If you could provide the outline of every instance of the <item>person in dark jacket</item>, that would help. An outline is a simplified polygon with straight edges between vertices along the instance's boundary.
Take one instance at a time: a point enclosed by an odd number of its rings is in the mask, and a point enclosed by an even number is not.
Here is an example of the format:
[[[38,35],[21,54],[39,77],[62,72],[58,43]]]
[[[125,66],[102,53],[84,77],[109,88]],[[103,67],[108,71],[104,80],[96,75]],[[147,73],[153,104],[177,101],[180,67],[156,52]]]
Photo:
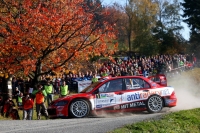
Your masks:
[[[6,101],[4,105],[4,110],[3,108],[4,113],[7,118],[10,117],[14,120],[19,120],[20,118],[18,112],[18,111],[15,107],[14,109],[15,105],[15,104],[11,97],[9,97]]]
[[[2,96],[0,96],[0,116],[3,116],[3,110],[4,102]]]

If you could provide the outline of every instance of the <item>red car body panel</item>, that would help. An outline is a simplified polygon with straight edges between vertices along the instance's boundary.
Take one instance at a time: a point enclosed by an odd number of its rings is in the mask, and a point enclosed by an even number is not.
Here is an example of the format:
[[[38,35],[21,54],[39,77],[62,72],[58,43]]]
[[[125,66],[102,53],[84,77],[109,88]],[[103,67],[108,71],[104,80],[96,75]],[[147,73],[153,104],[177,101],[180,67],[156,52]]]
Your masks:
[[[163,101],[163,107],[172,107],[176,106],[177,100],[174,90],[172,87],[166,87],[166,77],[162,75],[159,76],[159,77],[162,84],[160,85],[150,80],[150,79],[154,78],[152,77],[149,79],[144,77],[138,76],[124,76],[106,79],[98,83],[93,86],[91,84],[91,91],[89,87],[88,92],[84,93],[79,93],[67,96],[63,98],[60,98],[52,102],[50,106],[48,108],[48,112],[50,117],[68,117],[70,114],[70,104],[76,99],[82,99],[88,102],[90,107],[90,113],[92,113],[96,115],[103,113],[101,112],[108,113],[119,112],[124,111],[122,112],[137,111],[143,111],[147,110],[148,106],[147,101],[148,100],[150,96],[155,95],[161,97]],[[109,87],[111,88],[112,82],[115,86],[114,90],[115,89],[122,88],[121,90],[108,91]],[[107,88],[107,91],[103,90],[103,89]]]

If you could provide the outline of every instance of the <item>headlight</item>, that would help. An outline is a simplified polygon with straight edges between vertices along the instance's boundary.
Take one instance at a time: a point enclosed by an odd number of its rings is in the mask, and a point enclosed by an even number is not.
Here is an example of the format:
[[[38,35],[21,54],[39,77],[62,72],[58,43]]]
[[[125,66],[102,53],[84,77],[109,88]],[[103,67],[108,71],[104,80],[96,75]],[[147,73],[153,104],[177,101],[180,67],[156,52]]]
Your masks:
[[[69,102],[67,101],[60,101],[56,103],[55,102],[55,106],[64,106]]]

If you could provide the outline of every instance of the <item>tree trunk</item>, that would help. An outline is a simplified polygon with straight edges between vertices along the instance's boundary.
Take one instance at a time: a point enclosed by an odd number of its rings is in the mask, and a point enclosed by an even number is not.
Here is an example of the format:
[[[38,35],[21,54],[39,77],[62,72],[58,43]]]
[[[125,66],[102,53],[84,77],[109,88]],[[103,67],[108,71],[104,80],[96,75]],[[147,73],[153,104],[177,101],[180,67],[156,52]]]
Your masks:
[[[9,98],[7,97],[12,97],[12,83],[12,79],[10,78],[6,78],[5,76],[0,78],[2,79],[1,86],[1,90],[2,94],[1,94],[3,98],[3,100],[5,100]],[[11,88],[8,89],[8,82],[10,86],[11,84],[10,88],[11,86]]]

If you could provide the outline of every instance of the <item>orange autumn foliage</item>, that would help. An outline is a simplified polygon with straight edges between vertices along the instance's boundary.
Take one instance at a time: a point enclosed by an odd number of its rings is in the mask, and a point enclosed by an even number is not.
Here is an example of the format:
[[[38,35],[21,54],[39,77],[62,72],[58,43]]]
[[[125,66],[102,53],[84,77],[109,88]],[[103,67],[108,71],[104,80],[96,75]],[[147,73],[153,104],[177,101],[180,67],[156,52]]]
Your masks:
[[[83,0],[53,0],[45,2],[38,0],[21,0],[21,4],[17,1],[10,1],[9,3],[11,7],[9,10],[4,7],[7,12],[0,14],[0,47],[1,51],[0,56],[0,71],[5,71],[8,73],[13,74],[19,71],[23,70],[25,74],[32,72],[34,72],[36,77],[54,71],[59,71],[71,61],[77,62],[81,59],[88,59],[89,56],[103,54],[108,55],[113,54],[116,49],[117,44],[111,43],[114,38],[115,40],[115,30],[112,24],[105,21],[102,26],[97,26],[98,22],[94,20],[94,16],[93,12],[86,12],[86,6]],[[102,16],[106,16],[108,13],[106,10],[101,12]]]

